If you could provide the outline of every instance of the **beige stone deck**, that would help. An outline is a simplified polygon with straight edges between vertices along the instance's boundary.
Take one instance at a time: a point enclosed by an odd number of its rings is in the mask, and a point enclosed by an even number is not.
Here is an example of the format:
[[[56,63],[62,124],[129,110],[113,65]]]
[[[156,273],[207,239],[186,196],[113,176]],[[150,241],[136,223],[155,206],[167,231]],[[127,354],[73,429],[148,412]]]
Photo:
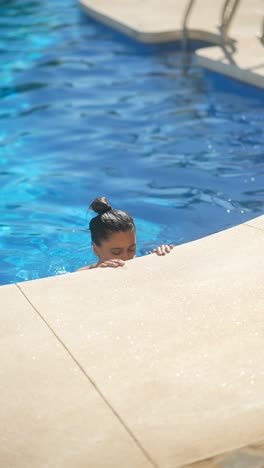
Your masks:
[[[140,41],[147,43],[156,43],[172,41],[181,38],[182,22],[188,1],[184,0],[147,0],[112,0],[111,2],[107,0],[80,0],[80,4],[87,13],[94,18]],[[196,5],[189,21],[190,33],[190,38],[195,39],[208,40],[216,43],[220,43],[219,23],[222,0],[216,0],[212,1],[206,1],[207,14]],[[201,1],[205,4],[205,0]]]
[[[197,62],[199,65],[216,72],[221,73],[244,82],[254,85],[261,88],[264,88],[264,47],[260,42],[257,37],[252,37],[248,39],[241,39],[236,43],[234,52],[225,51],[219,47],[212,47],[201,49],[196,52]]]
[[[1,466],[14,468],[57,467],[147,467],[174,468],[216,455],[220,464],[219,454],[264,440],[264,334],[263,321],[264,299],[264,216],[248,223],[197,241],[179,246],[169,255],[163,258],[152,256],[135,259],[119,270],[95,270],[0,287],[1,318],[0,354],[1,358],[1,423],[0,456]],[[259,462],[260,454],[249,455]]]
[[[0,468],[178,468],[264,468],[264,322],[264,215],[247,223],[194,242],[179,246],[167,257],[150,256],[133,260],[120,270],[95,270],[0,287],[1,320],[0,337],[0,429]],[[181,0],[81,0],[91,15],[144,42],[175,40],[180,37],[181,19],[187,2]],[[252,36],[251,20],[247,22],[247,12],[239,37],[248,47],[239,47],[234,57],[239,64],[229,67],[218,48],[203,49],[196,55],[203,65],[234,76],[235,69],[238,78],[262,86],[263,69],[262,48],[254,57],[248,38]],[[190,37],[219,43],[219,1],[200,0],[206,7],[206,11],[196,9],[190,21]],[[241,7],[253,5],[252,25],[261,23],[255,13],[262,3],[256,0],[244,1]],[[248,74],[238,72],[244,67]],[[234,36],[238,37],[234,23]]]
[[[90,16],[140,41],[147,43],[155,43],[179,40],[182,35],[183,20],[189,0],[128,0],[79,0],[82,7]],[[211,47],[199,50],[196,54],[198,63],[204,67],[227,75],[248,83],[264,88],[264,47],[260,40],[264,10],[263,0],[241,0],[230,31],[231,38],[235,41],[232,53],[224,53],[222,47]],[[213,44],[221,44],[220,26],[221,22],[221,14],[224,0],[196,0],[187,25],[189,39],[209,41]]]

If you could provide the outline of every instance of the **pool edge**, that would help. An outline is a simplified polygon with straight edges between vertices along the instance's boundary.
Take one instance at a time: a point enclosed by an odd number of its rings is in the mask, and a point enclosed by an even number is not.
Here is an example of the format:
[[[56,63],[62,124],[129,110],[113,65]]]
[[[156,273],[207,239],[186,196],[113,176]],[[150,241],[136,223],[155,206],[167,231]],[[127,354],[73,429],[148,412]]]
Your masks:
[[[234,271],[243,271],[243,275],[237,278],[234,287],[241,298],[250,296],[252,302],[243,302],[238,310],[236,300],[229,303],[224,291],[218,291],[217,284],[213,286],[223,300],[223,307],[218,300],[214,307],[225,310],[228,302],[228,314],[223,314],[221,327],[228,329],[229,317],[238,313],[249,318],[250,323],[243,328],[243,338],[251,340],[252,326],[254,319],[259,320],[260,308],[264,310],[264,297],[259,296],[259,284],[256,279],[264,276],[263,261],[259,266],[262,270],[256,271],[256,262],[252,258],[258,258],[264,247],[264,214],[238,226],[177,247],[170,255],[161,259],[154,255],[137,258],[128,265],[126,270],[94,270],[35,280],[18,284],[25,298],[34,309],[42,314],[47,324],[59,339],[58,346],[63,342],[74,356],[77,363],[85,367],[86,358],[92,351],[94,346],[85,337],[88,332],[88,328],[83,321],[86,307],[89,321],[92,307],[94,320],[93,334],[98,335],[95,362],[101,361],[100,355],[104,356],[102,366],[111,369],[115,361],[114,350],[105,349],[101,319],[108,309],[107,316],[118,316],[121,322],[135,312],[146,319],[146,325],[142,325],[142,336],[154,333],[157,350],[164,345],[161,331],[160,344],[158,339],[159,333],[148,319],[148,313],[144,297],[149,289],[153,291],[151,301],[162,324],[162,317],[165,311],[163,305],[167,282],[170,299],[166,298],[166,303],[171,311],[180,311],[183,305],[188,312],[188,306],[183,302],[182,291],[197,291],[196,310],[189,311],[202,325],[204,312],[212,307],[212,293],[203,282],[208,280],[208,287],[222,281],[227,285],[234,280]],[[173,466],[181,466],[187,463],[192,463],[257,442],[264,438],[264,429],[262,424],[264,412],[264,404],[260,405],[255,413],[255,409],[236,414],[224,415],[233,435],[222,433],[222,438],[214,441],[214,434],[205,434],[209,441],[198,447],[195,438],[187,443],[193,443],[193,455],[189,453],[181,453]],[[126,394],[120,394],[118,373],[116,385],[110,381],[105,388],[105,379],[87,367],[92,379],[127,425],[140,443],[155,462],[155,466],[171,466],[166,458],[166,452],[181,452],[181,448],[176,442],[174,450],[170,444],[173,431],[169,421],[156,421],[168,435],[168,448],[166,440],[157,440],[154,446],[155,434],[149,438],[147,427],[151,422],[151,415],[138,426],[126,405]],[[249,346],[246,356],[260,366],[261,351],[256,344],[256,349]],[[168,367],[169,349],[164,353],[164,362],[159,361],[160,375],[156,376],[158,384],[164,386],[162,369]],[[204,343],[211,351],[215,350],[216,361],[229,352],[227,348],[220,349],[211,347],[210,343]],[[134,388],[140,376],[133,374],[133,365],[126,386]],[[185,428],[196,424],[191,414],[186,412],[182,423]],[[222,251],[226,254],[219,272],[215,263],[210,265],[211,258],[223,258]],[[252,399],[245,390],[240,390],[240,398],[247,406]],[[128,304],[129,291],[123,285],[134,289],[135,304]],[[234,263],[233,250],[235,245],[241,252],[241,265],[238,260]],[[203,264],[197,265],[197,259],[204,259],[206,271],[201,283],[199,270],[203,278]],[[212,388],[211,396],[220,391],[213,380],[210,384]],[[175,278],[178,282],[178,294],[171,288]],[[172,401],[171,408],[172,413],[177,415],[177,406]],[[125,318],[121,308],[116,310],[116,303],[124,304]],[[160,450],[164,454],[159,457],[156,447],[159,441],[161,445]],[[16,284],[0,287],[0,296],[5,287],[17,288]],[[127,357],[131,351],[131,344],[127,341]],[[196,270],[197,281],[189,281]],[[187,359],[185,365],[188,370],[188,353],[181,359]],[[191,406],[197,395],[189,397]],[[137,398],[144,400],[150,396],[139,395]],[[87,297],[91,297],[92,306],[87,303]],[[216,412],[215,419],[219,425],[219,416]],[[165,320],[173,320],[173,315],[169,315]],[[219,400],[219,405],[224,405],[224,401]],[[126,350],[123,346],[122,353],[126,354]],[[205,422],[204,433],[208,430]],[[129,358],[126,366],[130,368]],[[108,305],[104,300],[109,297]],[[63,447],[66,452],[71,448]],[[201,293],[201,284],[205,291]],[[101,289],[101,298],[97,295]],[[120,292],[117,288],[120,281]],[[214,424],[213,416],[210,424]],[[74,307],[70,306],[73,299]],[[63,393],[63,386],[59,391]],[[123,382],[122,372],[120,378]]]

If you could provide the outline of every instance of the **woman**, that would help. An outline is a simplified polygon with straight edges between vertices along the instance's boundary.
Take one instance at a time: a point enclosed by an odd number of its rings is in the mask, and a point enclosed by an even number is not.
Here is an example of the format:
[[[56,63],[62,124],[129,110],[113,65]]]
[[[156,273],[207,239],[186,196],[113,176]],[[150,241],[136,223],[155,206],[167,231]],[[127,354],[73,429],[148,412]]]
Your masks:
[[[91,269],[99,267],[103,268],[110,267],[115,268],[124,266],[126,261],[134,258],[136,253],[136,230],[133,218],[127,213],[123,211],[113,209],[105,197],[101,197],[94,200],[89,208],[98,214],[89,223],[94,252],[99,259],[97,263],[89,266],[82,267],[77,271]],[[174,245],[162,245],[152,251],[161,256],[169,253],[173,249]]]

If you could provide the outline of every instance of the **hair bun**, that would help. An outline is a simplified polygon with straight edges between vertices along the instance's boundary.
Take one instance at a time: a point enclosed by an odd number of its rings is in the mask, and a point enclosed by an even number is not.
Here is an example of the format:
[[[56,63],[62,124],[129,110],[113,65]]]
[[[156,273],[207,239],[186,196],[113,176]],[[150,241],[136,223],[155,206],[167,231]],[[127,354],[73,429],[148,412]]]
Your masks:
[[[91,209],[99,215],[101,215],[111,210],[112,210],[112,208],[108,201],[106,197],[102,197],[100,198],[96,198],[92,203],[90,206],[90,210]]]

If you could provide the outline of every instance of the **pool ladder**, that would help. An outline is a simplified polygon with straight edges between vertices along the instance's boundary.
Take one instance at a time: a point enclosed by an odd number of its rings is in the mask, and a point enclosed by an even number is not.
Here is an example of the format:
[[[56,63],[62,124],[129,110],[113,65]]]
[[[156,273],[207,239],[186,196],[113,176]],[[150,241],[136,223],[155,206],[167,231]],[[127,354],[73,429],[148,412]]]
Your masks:
[[[232,43],[228,35],[230,28],[231,24],[233,20],[239,5],[240,0],[225,0],[222,10],[221,15],[221,23],[219,28],[221,35],[221,45],[225,48]],[[190,0],[186,9],[184,16],[182,30],[182,48],[183,52],[187,52],[188,46],[188,30],[187,26],[190,15],[195,3],[195,0]],[[263,25],[264,28],[264,22]]]
[[[234,18],[240,2],[240,0],[225,0],[222,10],[221,17],[221,23],[219,27],[221,35],[221,45],[225,50],[228,46],[232,46],[233,41],[229,38],[228,34],[231,26],[231,24]],[[184,15],[182,30],[182,48],[183,52],[187,52],[188,46],[188,30],[187,26],[189,18],[195,2],[195,0],[189,0],[189,2]],[[259,36],[260,42],[264,47],[264,16],[262,19],[262,30]]]

